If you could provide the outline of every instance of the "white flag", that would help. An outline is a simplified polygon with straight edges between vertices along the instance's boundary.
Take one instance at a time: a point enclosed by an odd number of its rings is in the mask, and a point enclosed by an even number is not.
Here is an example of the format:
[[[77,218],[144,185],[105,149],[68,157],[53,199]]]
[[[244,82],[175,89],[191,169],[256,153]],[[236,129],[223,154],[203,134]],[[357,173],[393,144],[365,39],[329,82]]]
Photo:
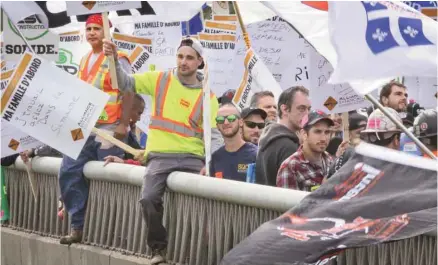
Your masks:
[[[233,99],[233,103],[241,110],[246,107],[249,107],[251,98],[254,93],[266,90],[271,91],[274,95],[275,100],[278,100],[282,90],[280,86],[264,63],[259,58],[252,49],[248,49],[244,60],[245,70],[241,83],[235,94]]]
[[[436,76],[437,70],[437,36],[438,26],[437,22],[402,3],[394,2],[339,2],[329,2],[329,23],[331,40],[337,53],[337,61],[334,72],[329,82],[336,83],[350,82],[355,89],[364,94],[371,90],[359,89],[353,83],[381,79],[389,79],[395,76]]]
[[[42,25],[46,28],[48,28],[48,19],[43,10],[37,5],[35,1],[1,1],[1,7],[6,13],[9,18],[15,25],[22,20],[33,15],[35,15]]]

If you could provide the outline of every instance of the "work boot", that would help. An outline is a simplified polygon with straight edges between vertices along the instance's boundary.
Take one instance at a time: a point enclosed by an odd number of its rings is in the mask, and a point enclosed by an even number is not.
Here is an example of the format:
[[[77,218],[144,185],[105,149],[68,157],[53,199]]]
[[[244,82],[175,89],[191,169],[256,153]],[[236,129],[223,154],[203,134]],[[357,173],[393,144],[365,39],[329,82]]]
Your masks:
[[[73,243],[80,243],[82,240],[82,230],[78,230],[72,229],[71,232],[71,234],[67,236],[61,237],[60,242],[60,244],[67,244],[69,245]]]
[[[154,249],[156,250],[152,250],[152,257],[150,263],[151,265],[163,263],[165,262],[165,252],[164,250]]]

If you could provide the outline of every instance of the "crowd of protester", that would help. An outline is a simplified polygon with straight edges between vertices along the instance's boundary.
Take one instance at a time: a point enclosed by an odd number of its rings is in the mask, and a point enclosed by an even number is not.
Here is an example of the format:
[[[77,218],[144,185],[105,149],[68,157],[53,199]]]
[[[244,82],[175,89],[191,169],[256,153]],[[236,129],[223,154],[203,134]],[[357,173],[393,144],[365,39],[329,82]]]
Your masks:
[[[65,205],[60,207],[60,218],[67,211],[72,221],[72,233],[60,239],[62,244],[81,243],[88,188],[82,169],[86,162],[94,160],[105,161],[104,166],[112,162],[146,166],[140,202],[148,230],[147,242],[153,251],[152,265],[164,261],[164,254],[167,244],[167,232],[162,223],[163,215],[163,205],[162,198],[165,190],[167,177],[173,171],[197,173],[211,177],[305,191],[314,191],[325,181],[336,173],[354,153],[354,146],[360,141],[407,152],[413,155],[424,155],[415,143],[378,109],[371,107],[366,111],[349,111],[349,140],[344,139],[341,114],[327,115],[323,110],[313,110],[307,87],[295,86],[284,90],[277,100],[270,91],[255,92],[250,101],[250,106],[241,110],[232,103],[235,91],[229,90],[218,98],[212,92],[211,109],[211,164],[206,172],[202,114],[202,84],[203,76],[199,70],[204,68],[202,45],[194,38],[183,38],[177,52],[177,68],[170,71],[146,73],[131,75],[126,56],[118,51],[114,43],[103,39],[102,20],[99,15],[92,15],[86,22],[87,39],[92,48],[92,54],[82,61],[97,60],[98,55],[114,56],[120,91],[124,102],[117,101],[105,107],[113,121],[103,120],[98,122],[98,127],[114,131],[114,136],[136,149],[142,149],[135,124],[140,118],[145,107],[145,102],[140,94],[153,96],[153,111],[144,156],[135,157],[116,148],[104,146],[104,141],[100,141],[96,135],[90,136],[77,161],[63,155],[59,177],[61,200]],[[393,81],[383,86],[380,92],[380,101],[391,114],[402,122],[431,150],[436,153],[437,115],[436,109],[423,110],[413,102],[408,103],[407,89],[403,84]],[[58,151],[46,146],[19,153],[24,162],[36,156],[62,156]],[[98,87],[105,91],[111,89],[109,77],[101,76],[103,87]],[[18,155],[2,158],[2,165],[7,166],[14,163]],[[105,67],[105,61],[101,61],[101,67]],[[81,71],[87,71],[81,64]]]

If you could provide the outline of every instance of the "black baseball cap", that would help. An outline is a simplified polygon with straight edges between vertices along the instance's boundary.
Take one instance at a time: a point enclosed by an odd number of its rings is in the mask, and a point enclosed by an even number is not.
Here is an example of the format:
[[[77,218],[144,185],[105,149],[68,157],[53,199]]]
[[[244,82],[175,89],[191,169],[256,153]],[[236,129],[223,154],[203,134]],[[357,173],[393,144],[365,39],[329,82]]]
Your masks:
[[[368,118],[365,116],[356,112],[357,113],[351,113],[349,116],[349,130],[353,130],[361,128],[365,129],[366,127],[367,122]]]
[[[308,119],[306,123],[304,124],[303,128],[308,128],[314,125],[320,121],[327,121],[329,124],[329,126],[333,126],[335,125],[333,121],[327,114],[320,110],[312,110],[308,115]]]
[[[267,117],[267,113],[263,110],[258,108],[248,107],[246,108],[244,108],[241,112],[241,117],[244,119],[253,114],[257,114],[261,116],[264,121]]]

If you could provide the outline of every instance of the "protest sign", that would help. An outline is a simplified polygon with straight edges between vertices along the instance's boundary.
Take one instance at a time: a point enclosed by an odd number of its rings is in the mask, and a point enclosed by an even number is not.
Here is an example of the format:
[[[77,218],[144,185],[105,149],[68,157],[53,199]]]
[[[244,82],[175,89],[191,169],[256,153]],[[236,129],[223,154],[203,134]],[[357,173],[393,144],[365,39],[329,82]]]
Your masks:
[[[149,63],[155,65],[157,70],[167,70],[176,66],[176,51],[182,38],[182,29],[181,22],[143,21],[145,22],[139,22],[134,24],[134,28],[133,35],[139,37],[150,39],[152,39],[152,57]]]
[[[58,49],[59,37],[44,26],[43,22],[40,20],[39,16],[34,15],[26,18],[18,22],[15,26],[11,20],[3,13],[2,19],[3,29],[3,41],[5,60],[10,61],[18,61],[25,52],[27,48],[26,44],[21,37],[19,31],[22,32],[21,33],[37,55],[41,56],[49,60],[57,61],[58,55]]]
[[[63,71],[49,62],[33,54],[25,53],[22,59],[16,68],[8,85],[2,95],[1,102],[2,124],[9,124],[23,132],[54,148],[73,159],[77,158],[109,97],[106,93]],[[21,144],[15,139],[16,145]]]
[[[70,16],[75,15],[88,14],[101,13],[116,10],[135,9],[141,7],[141,1],[66,1],[67,10],[67,14]]]
[[[209,67],[209,86],[216,95],[220,95],[231,88],[229,82],[231,76],[233,76],[233,70],[235,54],[235,44],[236,38],[234,35],[226,34],[199,34],[199,40],[203,47],[204,53],[204,58]]]
[[[2,166],[0,169],[0,179],[1,199],[0,197],[1,203],[0,220],[3,221],[5,221],[9,219],[9,206],[7,196],[7,189],[6,184],[4,171]]]
[[[4,88],[6,88],[7,83],[8,83],[11,76],[12,76],[13,70],[13,69],[6,71],[2,71],[1,75],[0,76],[1,86],[1,90],[2,92]]]
[[[205,22],[204,29],[204,33],[213,34],[217,33],[222,34],[236,34],[237,26],[233,24],[227,23],[222,23],[209,20],[206,20]]]
[[[333,71],[332,65],[315,50],[313,48],[310,54],[311,62],[310,66],[311,82],[310,96],[312,103],[312,108],[322,110],[327,113],[342,113],[370,106],[370,103],[362,96],[356,93],[354,89],[347,83],[333,85],[327,83]]]
[[[264,90],[268,90],[272,92],[277,101],[282,91],[280,86],[274,78],[266,66],[263,62],[255,53],[252,49],[248,49],[245,58],[244,63],[245,67],[245,71],[244,75],[232,101],[238,108],[242,109],[249,106],[251,97],[254,93],[259,92]]]
[[[212,4],[212,13],[218,15],[227,15],[230,13],[229,6],[229,2],[227,1],[213,1]]]
[[[285,22],[281,18],[275,17],[269,20],[248,24],[246,27],[251,42],[251,46],[256,53],[270,71],[280,85],[283,90],[295,85],[302,85],[306,87],[310,87],[310,74],[309,70],[310,60],[310,49],[314,49],[302,37]],[[235,86],[232,87],[238,87],[245,70],[242,63],[246,53],[246,46],[240,29],[239,27],[237,36],[236,53],[234,70],[235,72],[230,82]]]
[[[130,53],[135,49],[137,45],[141,45],[142,46],[150,53],[152,53],[152,39],[137,37],[132,36],[119,33],[113,33],[113,40],[116,45],[117,45],[118,49],[125,52],[129,54]]]
[[[419,103],[421,107],[428,108],[437,108],[437,96],[436,98],[437,90],[437,78],[429,77],[404,77],[404,84],[408,90],[409,98],[414,100]]]
[[[81,59],[87,52],[90,46],[84,39],[83,34],[79,31],[68,32],[59,34],[59,40],[60,38],[59,46],[58,59],[55,64],[60,68],[69,73],[73,75],[77,75],[79,68]]]
[[[129,60],[131,64],[132,72],[133,73],[139,73],[146,72],[148,69],[148,63],[147,65],[148,60],[151,56],[150,54],[143,46],[137,45],[137,47],[133,50],[129,56]]]
[[[43,145],[40,141],[17,129],[9,123],[2,122],[1,131],[1,158],[5,157],[25,151]]]
[[[140,130],[147,134],[148,133],[151,116],[152,108],[152,98],[148,95],[141,95],[142,97],[145,101],[145,108],[140,118],[140,121],[137,122],[136,125]]]
[[[213,15],[213,20],[216,21],[227,22],[233,24],[237,24],[237,22],[238,20],[236,15]]]

